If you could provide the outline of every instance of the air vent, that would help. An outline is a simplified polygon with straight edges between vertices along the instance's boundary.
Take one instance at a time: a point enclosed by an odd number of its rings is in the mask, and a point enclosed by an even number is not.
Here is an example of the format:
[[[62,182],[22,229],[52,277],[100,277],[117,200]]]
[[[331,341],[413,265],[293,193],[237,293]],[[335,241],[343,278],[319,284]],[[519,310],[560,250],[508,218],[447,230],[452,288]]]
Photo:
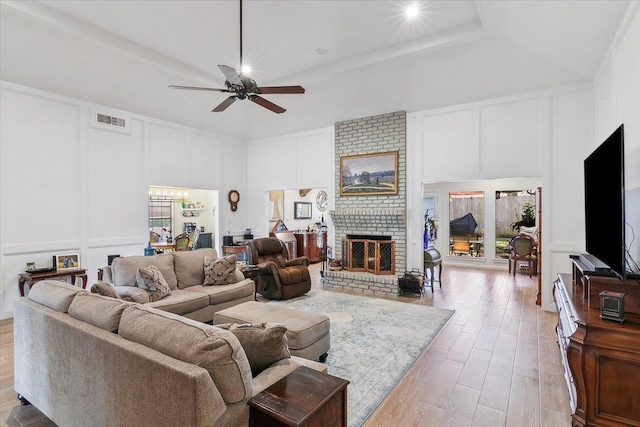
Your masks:
[[[109,125],[116,126],[124,128],[126,126],[125,119],[114,117],[109,116],[97,113],[97,121],[100,123],[104,123]]]
[[[130,123],[131,122],[130,117],[123,116],[122,111],[112,110],[105,108],[91,108],[90,112],[91,122],[91,127],[104,130],[108,130],[120,133],[131,134]]]

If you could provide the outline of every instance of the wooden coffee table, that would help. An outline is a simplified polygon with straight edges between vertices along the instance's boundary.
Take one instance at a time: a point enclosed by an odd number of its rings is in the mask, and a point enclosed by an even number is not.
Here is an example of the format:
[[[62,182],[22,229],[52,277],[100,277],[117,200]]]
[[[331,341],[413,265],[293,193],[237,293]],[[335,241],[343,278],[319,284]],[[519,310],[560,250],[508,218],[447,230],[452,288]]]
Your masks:
[[[249,400],[250,412],[250,427],[302,426],[311,427],[347,426],[347,387],[349,381],[302,366]]]

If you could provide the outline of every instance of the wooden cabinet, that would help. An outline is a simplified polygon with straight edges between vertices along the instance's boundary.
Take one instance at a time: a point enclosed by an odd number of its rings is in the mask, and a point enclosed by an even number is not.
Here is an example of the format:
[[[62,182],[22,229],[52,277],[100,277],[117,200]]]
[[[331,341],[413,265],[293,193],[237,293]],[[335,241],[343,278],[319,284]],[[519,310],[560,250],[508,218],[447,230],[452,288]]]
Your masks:
[[[223,256],[226,256],[234,254],[238,255],[238,260],[245,260],[246,257],[248,257],[249,250],[249,246],[244,244],[236,244],[232,245],[223,245],[222,250]]]
[[[322,262],[323,250],[326,246],[327,235],[325,231],[319,232],[303,232],[294,234],[297,241],[297,257],[305,256],[309,258],[311,263]]]
[[[273,237],[277,237],[286,247],[288,252],[288,260],[291,260],[297,257],[298,250],[297,249],[297,240],[293,233],[289,231],[285,231],[281,232],[275,232]]]
[[[600,286],[604,283],[615,290],[615,284],[630,285],[636,282],[629,280],[625,281],[597,276],[585,270],[587,268],[577,259],[573,259],[574,276],[560,274],[554,284],[554,296],[559,316],[557,330],[563,365],[571,399],[573,426],[640,426],[640,407],[637,403],[637,398],[640,394],[640,314],[625,311],[626,322],[622,323],[601,319],[599,307],[596,307],[596,301],[589,301],[589,286]]]
[[[213,246],[212,237],[212,233],[200,233],[196,244],[196,249],[205,248],[212,248]]]

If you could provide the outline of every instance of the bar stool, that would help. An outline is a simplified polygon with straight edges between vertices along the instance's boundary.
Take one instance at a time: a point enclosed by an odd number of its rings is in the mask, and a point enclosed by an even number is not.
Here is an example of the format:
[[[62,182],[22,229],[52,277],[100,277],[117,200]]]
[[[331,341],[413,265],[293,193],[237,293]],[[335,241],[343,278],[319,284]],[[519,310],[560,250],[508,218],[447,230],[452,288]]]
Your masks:
[[[427,280],[426,273],[428,268],[430,272],[430,288],[433,293],[434,271],[434,267],[439,266],[439,273],[437,282],[439,282],[441,288],[442,286],[441,278],[442,268],[442,258],[440,252],[434,248],[429,248],[424,251],[424,258],[423,256],[425,279],[425,285]]]

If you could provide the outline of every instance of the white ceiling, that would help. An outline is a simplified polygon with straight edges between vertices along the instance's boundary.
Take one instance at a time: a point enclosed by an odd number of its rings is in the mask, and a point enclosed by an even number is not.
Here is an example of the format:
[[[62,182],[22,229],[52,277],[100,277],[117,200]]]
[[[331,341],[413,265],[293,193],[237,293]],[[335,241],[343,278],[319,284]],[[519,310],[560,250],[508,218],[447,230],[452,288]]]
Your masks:
[[[593,80],[630,2],[624,1],[420,1],[420,16],[408,21],[402,13],[407,1],[288,1],[244,0],[244,62],[252,66],[252,76],[260,85],[301,84],[307,89],[304,95],[264,95],[289,111],[279,116],[249,101],[237,102],[222,113],[210,112],[227,95],[213,92],[176,91],[167,89],[167,84],[224,87],[224,79],[216,65],[239,66],[239,1],[3,1],[0,13],[0,75],[1,79],[235,137],[252,139],[330,126],[337,121],[400,110],[416,111]],[[316,49],[328,49],[327,55],[316,55]]]

